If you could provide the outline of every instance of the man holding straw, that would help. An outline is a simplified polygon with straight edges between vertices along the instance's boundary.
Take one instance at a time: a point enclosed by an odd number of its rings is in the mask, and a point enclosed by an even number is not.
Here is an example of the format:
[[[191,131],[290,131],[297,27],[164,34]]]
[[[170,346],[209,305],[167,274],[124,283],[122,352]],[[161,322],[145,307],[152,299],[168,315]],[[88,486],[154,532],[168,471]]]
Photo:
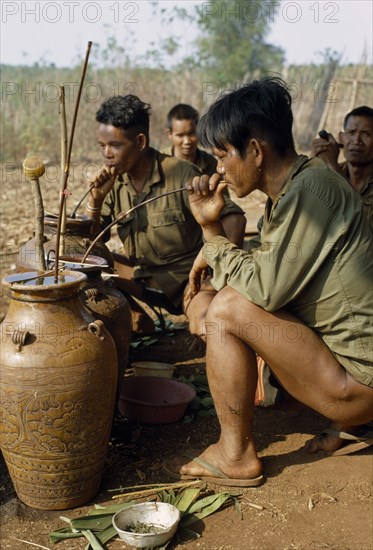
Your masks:
[[[124,254],[114,254],[116,270],[119,276],[116,280],[117,286],[123,290],[130,303],[133,316],[133,328],[135,332],[148,333],[154,330],[154,323],[134,298],[141,300],[153,308],[163,308],[173,314],[187,313],[191,333],[204,339],[204,319],[208,308],[216,292],[206,280],[198,296],[191,296],[187,276],[202,245],[202,230],[191,213],[185,183],[202,172],[192,163],[162,154],[149,146],[149,127],[150,105],[143,102],[135,95],[111,97],[102,104],[96,115],[98,124],[98,142],[106,164],[94,180],[86,207],[86,214],[94,219],[94,231],[98,233],[102,228],[106,227],[121,214],[150,199],[157,199],[133,211],[118,222],[118,234],[124,245]],[[222,223],[227,234],[233,243],[242,246],[246,221],[242,210],[228,198],[221,212]]]
[[[213,270],[212,284],[218,292],[209,308],[206,321],[209,328],[207,339],[207,377],[221,428],[220,439],[195,455],[179,456],[163,462],[163,470],[176,479],[199,479],[232,486],[257,486],[263,482],[263,467],[256,451],[252,425],[257,374],[256,353],[263,358],[283,387],[298,400],[330,419],[335,425],[310,441],[307,447],[309,452],[324,451],[339,455],[373,445],[373,431],[366,426],[373,418],[372,303],[372,241],[368,222],[362,211],[360,200],[348,183],[317,158],[311,159],[296,153],[292,133],[291,97],[284,82],[276,78],[267,78],[251,83],[222,97],[210,107],[199,123],[198,136],[203,146],[210,147],[217,158],[219,175],[195,177],[188,186],[191,209],[202,228],[205,244],[196,259],[190,274],[191,290],[197,295],[207,269]],[[253,242],[249,250],[241,250],[228,241],[219,218],[223,205],[223,189],[226,184],[239,197],[244,197],[257,188],[268,195],[260,240]]]

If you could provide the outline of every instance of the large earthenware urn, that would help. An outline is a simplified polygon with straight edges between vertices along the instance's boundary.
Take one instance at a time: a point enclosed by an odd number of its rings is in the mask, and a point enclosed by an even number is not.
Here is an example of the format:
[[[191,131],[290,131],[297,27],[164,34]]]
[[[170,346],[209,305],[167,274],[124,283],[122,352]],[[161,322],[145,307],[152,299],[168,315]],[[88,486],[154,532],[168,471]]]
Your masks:
[[[3,282],[10,297],[8,313],[1,325],[0,396],[1,427],[0,432],[0,445],[18,496],[26,504],[32,507],[49,510],[66,509],[82,505],[92,499],[98,492],[108,445],[114,409],[117,380],[117,359],[115,346],[112,338],[102,322],[94,319],[84,307],[78,296],[80,285],[86,278],[85,274],[72,271],[63,271],[55,283],[54,277],[39,276],[34,272],[6,277]]]
[[[79,263],[82,262],[83,255],[73,255],[69,256],[65,255],[60,257],[60,261],[66,261],[69,268],[84,273],[88,278],[80,285],[79,297],[86,308],[95,319],[103,322],[113,338],[116,347],[118,360],[118,382],[116,396],[116,403],[119,403],[121,387],[123,383],[124,375],[127,365],[132,332],[131,325],[131,310],[128,302],[124,296],[118,289],[112,279],[103,280],[102,273],[106,263],[104,259],[94,255],[88,255],[84,263]]]

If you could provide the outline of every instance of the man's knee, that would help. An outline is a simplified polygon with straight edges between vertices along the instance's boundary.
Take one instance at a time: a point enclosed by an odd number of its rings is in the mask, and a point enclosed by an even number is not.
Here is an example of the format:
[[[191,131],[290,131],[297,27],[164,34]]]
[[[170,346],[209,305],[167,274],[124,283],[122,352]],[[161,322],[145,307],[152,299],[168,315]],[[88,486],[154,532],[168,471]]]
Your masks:
[[[255,313],[255,310],[259,307],[252,303],[230,287],[225,287],[222,291],[218,292],[208,310],[206,318],[206,322],[213,322],[218,319],[225,321],[231,321],[240,320],[242,313],[242,307],[245,307],[245,318],[250,318],[251,309],[254,317]]]

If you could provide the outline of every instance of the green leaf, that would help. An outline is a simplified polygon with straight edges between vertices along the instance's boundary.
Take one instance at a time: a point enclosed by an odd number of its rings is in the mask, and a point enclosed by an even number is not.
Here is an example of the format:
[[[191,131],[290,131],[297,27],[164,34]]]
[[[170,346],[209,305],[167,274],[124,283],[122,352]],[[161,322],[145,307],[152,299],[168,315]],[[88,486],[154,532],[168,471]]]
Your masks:
[[[85,516],[71,520],[71,528],[82,531],[82,530],[97,531],[101,531],[110,525],[112,519],[111,515],[105,514],[99,514],[101,515]]]
[[[151,345],[159,342],[159,339],[154,337],[155,336],[145,336],[140,339],[135,341],[131,341],[130,346],[133,349],[143,349]]]
[[[92,550],[105,550],[95,536],[90,530],[82,530],[82,534],[85,536],[89,543],[89,544],[92,548]]]
[[[231,498],[231,495],[227,493],[220,493],[216,495],[211,496],[216,498],[205,497],[207,499],[201,499],[204,503],[198,501],[191,506],[190,510],[188,510],[188,516],[187,516],[181,520],[183,526],[189,525],[217,511],[227,500]],[[195,512],[194,514],[193,510],[200,510]],[[205,502],[209,502],[208,506]]]
[[[106,506],[98,505],[96,504],[94,509],[90,510],[87,515],[91,516],[100,515],[104,515],[113,514],[134,504],[135,504],[135,501],[127,501],[129,502],[119,504],[115,504]]]
[[[62,540],[66,540],[66,539],[82,537],[82,533],[74,533],[68,528],[64,528],[54,531],[49,534],[50,541],[54,544]]]
[[[195,500],[201,491],[201,488],[186,488],[179,492],[179,493],[174,503],[173,503],[182,513],[187,511],[192,504]]]
[[[214,492],[214,494],[206,496],[198,500],[192,504],[188,510],[188,513],[193,513],[202,511],[203,509],[212,504],[217,500],[221,498],[221,495],[225,495],[228,493],[221,493],[215,494]]]
[[[173,498],[168,491],[162,491],[159,493],[158,494],[161,501],[168,504],[172,504]]]
[[[96,534],[97,539],[101,542],[100,543],[104,544],[109,540],[114,537],[118,534],[115,528],[114,528],[112,524],[102,531]]]
[[[196,374],[198,375],[194,375],[194,381],[199,384],[205,385],[208,388],[207,376],[204,374]]]
[[[200,404],[207,408],[214,406],[213,400],[211,396],[207,396],[201,399],[200,400]]]
[[[59,518],[63,521],[67,522],[70,526],[71,523],[71,519],[63,516],[59,516]]]
[[[197,415],[203,417],[215,416],[216,414],[215,409],[209,409],[207,410],[198,410]]]
[[[243,518],[240,502],[239,502],[238,498],[232,495],[232,498],[234,502],[235,508],[239,517],[240,520],[244,519]]]
[[[142,342],[140,341],[133,341],[130,343],[130,347],[133,349],[135,349],[141,345],[142,345]]]
[[[167,491],[164,490],[159,493],[158,494],[161,501],[169,504],[174,505],[174,503],[177,497],[176,497],[173,489],[171,489]]]

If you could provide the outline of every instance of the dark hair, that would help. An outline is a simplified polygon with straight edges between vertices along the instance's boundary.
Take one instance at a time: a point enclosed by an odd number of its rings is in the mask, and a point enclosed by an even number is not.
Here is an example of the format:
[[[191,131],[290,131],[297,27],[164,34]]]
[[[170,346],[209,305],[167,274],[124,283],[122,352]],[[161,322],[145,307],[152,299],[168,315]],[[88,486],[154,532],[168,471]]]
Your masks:
[[[130,94],[125,96],[115,96],[111,97],[102,103],[96,114],[96,121],[103,124],[110,125],[121,129],[129,133],[135,133],[142,132],[149,138],[149,122],[151,105],[143,102],[135,95]]]
[[[355,108],[346,115],[344,119],[343,126],[344,130],[346,128],[349,118],[353,116],[359,116],[371,118],[373,119],[373,109],[367,106],[362,106]]]
[[[197,126],[199,118],[199,114],[197,110],[190,105],[181,103],[176,105],[168,112],[167,117],[167,126],[169,130],[172,130],[172,119],[181,120],[192,120]]]
[[[276,77],[268,77],[249,83],[238,89],[223,95],[213,104],[209,108],[207,112],[202,116],[197,129],[198,138],[202,145],[207,148],[215,147],[226,151],[226,144],[232,145],[243,157],[246,150],[248,140],[253,137],[267,140],[279,155],[283,156],[290,150],[294,149],[294,142],[292,132],[293,117],[291,107],[291,96],[284,81]]]

